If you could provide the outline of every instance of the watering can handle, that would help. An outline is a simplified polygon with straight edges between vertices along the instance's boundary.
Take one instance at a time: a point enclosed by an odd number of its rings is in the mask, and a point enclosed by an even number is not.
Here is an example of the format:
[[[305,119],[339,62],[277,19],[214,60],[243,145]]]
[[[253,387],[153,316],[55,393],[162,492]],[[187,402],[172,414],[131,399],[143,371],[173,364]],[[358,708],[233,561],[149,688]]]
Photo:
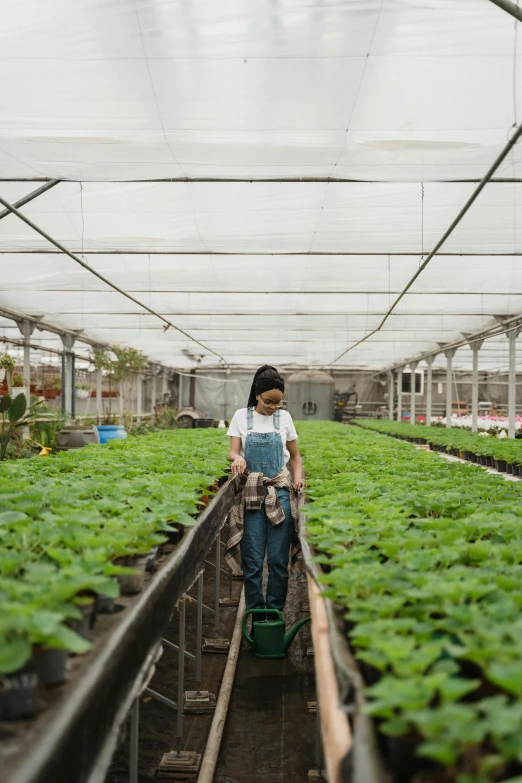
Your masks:
[[[246,624],[248,615],[262,614],[265,615],[269,613],[277,614],[280,621],[284,619],[282,614],[279,610],[271,609],[266,609],[254,608],[252,609],[247,609],[244,614],[242,620],[242,630],[243,634],[249,643],[252,645],[254,644],[254,640],[248,633],[246,629]]]

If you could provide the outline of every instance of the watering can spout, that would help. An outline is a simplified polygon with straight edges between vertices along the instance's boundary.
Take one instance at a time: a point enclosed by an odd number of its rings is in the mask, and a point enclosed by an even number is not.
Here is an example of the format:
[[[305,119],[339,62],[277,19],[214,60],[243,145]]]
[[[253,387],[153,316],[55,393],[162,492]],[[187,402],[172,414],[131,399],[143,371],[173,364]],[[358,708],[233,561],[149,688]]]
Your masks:
[[[285,652],[287,651],[295,637],[300,628],[311,620],[311,617],[306,617],[298,622],[290,631],[289,633],[285,635],[284,640],[284,648]]]

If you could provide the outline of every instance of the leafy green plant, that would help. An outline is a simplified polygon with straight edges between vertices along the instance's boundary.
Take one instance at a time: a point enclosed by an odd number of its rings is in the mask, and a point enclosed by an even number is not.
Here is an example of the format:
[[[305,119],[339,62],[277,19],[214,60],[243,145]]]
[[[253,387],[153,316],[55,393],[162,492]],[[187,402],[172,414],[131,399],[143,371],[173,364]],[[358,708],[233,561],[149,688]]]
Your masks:
[[[81,604],[97,595],[116,597],[119,593],[116,576],[133,572],[118,563],[119,559],[148,554],[153,546],[161,545],[173,527],[194,525],[200,497],[224,471],[226,464],[226,444],[222,434],[212,430],[192,431],[178,430],[61,453],[43,460],[5,461],[0,468],[0,601],[2,608],[0,619],[0,673],[10,673],[22,667],[35,647],[62,647],[74,652],[85,651],[89,645],[69,628],[70,621],[80,617]],[[8,408],[2,414],[9,424]]]
[[[321,578],[327,595],[345,609],[349,641],[367,680],[368,712],[375,717],[383,734],[417,741],[417,752],[445,768],[441,780],[461,782],[505,780],[522,766],[522,680],[520,662],[522,651],[522,608],[520,570],[522,559],[522,487],[467,464],[445,462],[436,454],[415,449],[409,444],[352,427],[331,423],[299,423],[300,444],[309,477],[309,503],[305,508],[308,533],[326,570]]]

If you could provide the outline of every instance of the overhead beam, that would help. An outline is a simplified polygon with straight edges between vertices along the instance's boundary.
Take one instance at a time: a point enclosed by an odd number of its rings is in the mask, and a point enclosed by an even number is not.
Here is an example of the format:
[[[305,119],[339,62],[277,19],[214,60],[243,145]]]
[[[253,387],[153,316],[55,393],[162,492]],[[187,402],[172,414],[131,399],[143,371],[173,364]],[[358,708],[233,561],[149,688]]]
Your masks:
[[[368,339],[382,328],[397,306],[427,266],[456,228],[492,177],[495,172],[522,136],[522,124],[519,124],[494,162],[490,167],[480,182],[443,235],[418,269],[408,282],[401,293],[392,304],[379,325],[353,346],[351,346],[327,365],[328,367],[334,364],[347,353]]]
[[[389,184],[404,184],[404,180],[347,178],[326,176],[265,177],[267,178],[246,176],[242,177],[185,177],[134,179],[136,180],[96,180],[96,184],[126,184],[181,183],[189,184],[208,183],[248,183],[253,185],[268,183],[287,183],[291,184],[302,183],[320,183]],[[422,179],[424,183],[445,184],[479,183],[481,178],[454,178],[450,179]],[[12,178],[0,178],[0,182],[48,182],[49,178],[42,177]],[[501,177],[490,179],[496,183],[512,183],[522,182],[522,178],[516,177]],[[67,182],[79,182],[83,180],[67,179]],[[416,185],[421,180],[412,180]],[[500,2],[490,0],[500,6]]]
[[[181,256],[253,256],[282,257],[293,256],[297,257],[322,256],[342,257],[346,256],[363,257],[412,257],[421,258],[423,251],[401,251],[395,252],[373,251],[254,251],[250,250],[238,251],[203,250],[153,250],[148,251],[129,249],[119,249],[93,250],[83,249],[81,255],[102,255]],[[513,257],[522,256],[522,251],[508,252],[437,252],[438,257],[468,257],[472,258],[489,257]],[[0,250],[0,253],[15,255],[60,255],[61,251],[46,249],[30,249],[14,250]]]
[[[212,349],[206,346],[188,333],[178,327],[173,323],[147,305],[126,292],[69,250],[67,248],[38,226],[24,214],[19,211],[16,207],[0,196],[0,203],[35,231],[78,264],[111,288],[140,307],[156,317],[165,324],[164,331],[171,327],[182,334],[205,350],[215,355],[226,365],[226,360]]]
[[[45,183],[44,185],[28,194],[14,203],[15,208],[21,207],[28,203],[57,185],[62,180],[54,179]],[[7,209],[2,210],[4,211],[0,211],[0,220],[10,214],[11,214],[11,210]]]
[[[512,16],[519,21],[522,21],[522,9],[516,4],[510,0],[489,0],[494,4]]]

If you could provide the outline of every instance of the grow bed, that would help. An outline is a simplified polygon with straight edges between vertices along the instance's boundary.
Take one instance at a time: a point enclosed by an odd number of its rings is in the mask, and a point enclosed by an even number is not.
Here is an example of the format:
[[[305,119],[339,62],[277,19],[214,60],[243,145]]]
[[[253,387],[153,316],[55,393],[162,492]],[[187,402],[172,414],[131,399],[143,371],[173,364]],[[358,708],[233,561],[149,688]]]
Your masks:
[[[522,779],[522,602],[520,564],[522,560],[521,487],[463,464],[443,462],[428,452],[419,452],[407,444],[333,423],[299,424],[300,443],[310,477],[309,504],[305,507],[307,533],[318,552],[326,594],[344,612],[344,632],[365,681],[366,714],[375,717],[383,757],[396,783],[482,783]]]
[[[228,483],[195,521],[199,495],[223,472],[225,450],[223,440],[213,433],[175,433],[161,434],[104,447],[94,446],[41,463],[25,464],[10,490],[0,495],[4,503],[18,501],[26,511],[2,510],[3,524],[10,547],[4,547],[1,555],[2,623],[2,662],[9,679],[20,677],[15,666],[22,656],[23,672],[31,671],[32,659],[26,660],[39,641],[39,647],[93,648],[84,655],[73,657],[69,680],[57,688],[41,688],[37,715],[26,721],[4,721],[0,726],[0,755],[10,783],[70,781],[73,768],[75,781],[103,780],[101,769],[106,764],[117,739],[115,730],[151,667],[159,638],[178,598],[194,581],[217,532],[224,521],[233,496],[235,482]],[[134,555],[150,551],[151,537],[159,550],[155,574],[141,574],[146,587],[140,596],[117,598],[119,612],[99,617],[88,642],[70,629],[70,618],[78,609],[78,591],[82,608],[93,604],[95,591],[118,595],[113,562],[125,546]],[[49,529],[68,538],[59,548]],[[21,534],[25,547],[15,545],[22,522],[27,529]],[[101,540],[108,530],[115,539],[102,547]],[[62,596],[69,576],[75,589]],[[4,465],[0,479],[13,474],[9,465]],[[65,510],[56,506],[56,493],[64,499]],[[118,480],[106,480],[109,465]],[[66,499],[76,489],[74,502]],[[107,491],[100,492],[102,477]],[[21,597],[31,597],[24,606]],[[188,528],[176,547],[184,528]],[[16,623],[18,609],[21,621]]]
[[[516,439],[498,438],[462,430],[432,426],[415,425],[387,420],[356,420],[355,424],[366,429],[377,431],[404,440],[411,442],[429,445],[431,449],[447,453],[465,460],[515,475],[522,476],[522,439]]]

